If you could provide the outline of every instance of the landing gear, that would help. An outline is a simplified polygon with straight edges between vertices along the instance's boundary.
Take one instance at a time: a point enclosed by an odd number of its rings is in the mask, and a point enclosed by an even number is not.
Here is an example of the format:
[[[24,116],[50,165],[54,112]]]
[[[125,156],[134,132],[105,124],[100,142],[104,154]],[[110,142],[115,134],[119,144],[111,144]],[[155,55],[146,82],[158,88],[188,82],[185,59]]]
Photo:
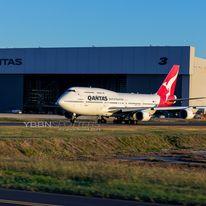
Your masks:
[[[130,119],[129,120],[125,120],[125,124],[133,125],[137,124],[137,121]]]
[[[75,113],[65,112],[65,114],[64,114],[67,119],[69,119],[72,124],[76,121],[77,115]]]
[[[115,124],[122,124],[123,120],[122,118],[116,118],[118,119],[114,119],[113,122]]]
[[[73,125],[74,124],[76,120],[77,116],[75,113],[73,113],[71,118],[70,121]]]
[[[97,123],[100,124],[106,124],[107,122],[107,121],[102,115],[99,119],[98,117]]]
[[[132,119],[125,119],[121,118],[117,118],[113,120],[113,123],[116,124],[122,124],[122,123],[130,125],[136,125],[137,123],[137,121]]]

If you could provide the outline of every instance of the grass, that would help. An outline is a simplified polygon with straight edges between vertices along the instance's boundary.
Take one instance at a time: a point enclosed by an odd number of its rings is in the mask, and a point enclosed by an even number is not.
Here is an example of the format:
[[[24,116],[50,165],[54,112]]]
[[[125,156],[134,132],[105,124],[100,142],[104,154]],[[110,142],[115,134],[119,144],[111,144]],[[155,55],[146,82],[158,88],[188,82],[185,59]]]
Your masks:
[[[14,155],[17,157],[39,157],[61,159],[67,160],[73,158],[88,157],[92,158],[101,157],[108,157],[122,155],[132,156],[148,152],[159,152],[163,150],[176,149],[185,149],[202,150],[206,149],[206,128],[201,127],[201,131],[199,128],[183,127],[173,127],[168,130],[168,127],[153,127],[149,126],[139,127],[126,127],[102,127],[101,131],[77,130],[72,130],[72,128],[37,128],[15,127],[3,127],[0,131],[0,155],[9,157]]]
[[[25,189],[35,191],[39,191],[56,192],[68,194],[78,194],[92,196],[108,197],[143,201],[169,203],[196,204],[206,204],[206,171],[202,168],[196,168],[181,166],[168,165],[165,167],[159,164],[143,164],[122,160],[117,160],[115,157],[124,155],[131,156],[139,155],[140,153],[157,152],[168,150],[206,150],[206,127],[186,127],[182,126],[174,127],[134,126],[136,127],[122,126],[110,126],[91,130],[87,128],[74,128],[70,127],[56,128],[37,128],[15,127],[0,127],[0,186],[10,188]]]
[[[128,162],[124,162],[111,160],[102,162],[90,161],[84,162],[80,161],[70,162],[58,161],[58,162],[38,160],[30,163],[16,161],[10,164],[5,163],[1,164],[0,177],[0,183],[1,187],[27,189],[27,190],[38,191],[55,192],[69,194],[77,194],[91,196],[110,197],[114,198],[129,199],[144,201],[168,203],[206,203],[206,173],[204,170],[175,167],[170,166],[166,168],[156,166],[152,166],[132,164]]]

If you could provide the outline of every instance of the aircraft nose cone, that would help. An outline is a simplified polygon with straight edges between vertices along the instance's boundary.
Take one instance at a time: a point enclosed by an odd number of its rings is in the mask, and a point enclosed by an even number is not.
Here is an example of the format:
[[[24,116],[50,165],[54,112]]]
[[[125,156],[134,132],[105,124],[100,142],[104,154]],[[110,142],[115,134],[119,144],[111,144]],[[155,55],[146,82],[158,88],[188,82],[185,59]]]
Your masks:
[[[61,106],[63,105],[63,99],[61,98],[59,98],[55,104]]]

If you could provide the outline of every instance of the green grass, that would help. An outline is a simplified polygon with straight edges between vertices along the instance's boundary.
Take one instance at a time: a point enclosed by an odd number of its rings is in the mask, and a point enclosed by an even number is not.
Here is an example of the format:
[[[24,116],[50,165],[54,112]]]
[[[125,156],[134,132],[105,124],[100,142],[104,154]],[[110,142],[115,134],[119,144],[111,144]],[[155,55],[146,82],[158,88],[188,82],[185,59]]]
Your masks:
[[[170,203],[206,203],[206,172],[203,170],[176,167],[172,166],[165,168],[157,166],[138,165],[125,162],[113,161],[93,162],[89,161],[85,162],[80,161],[70,162],[59,161],[57,162],[39,160],[32,163],[14,161],[13,164],[2,164],[0,171],[0,185],[3,187],[25,189],[35,191],[55,192],[69,194],[76,194],[92,196],[108,197],[126,199],[131,199],[141,201],[146,201]]]
[[[168,127],[143,127],[120,127],[102,128],[101,131],[78,130],[74,130],[70,127],[66,128],[37,128],[15,127],[3,127],[0,131],[0,155],[9,157],[14,155],[17,157],[39,157],[61,159],[67,160],[72,158],[87,157],[93,158],[102,157],[108,157],[120,155],[127,155],[129,156],[147,152],[159,152],[163,150],[176,149],[185,149],[202,150],[206,149],[206,128],[200,127],[202,128],[180,127],[171,127],[168,131]]]
[[[39,191],[56,192],[68,194],[78,194],[90,196],[110,197],[114,198],[129,199],[140,201],[171,203],[194,204],[206,204],[206,171],[202,168],[195,168],[183,166],[168,166],[157,164],[140,164],[133,162],[116,160],[114,157],[124,155],[133,156],[149,152],[159,152],[167,150],[206,150],[206,127],[168,127],[138,126],[131,127],[127,126],[114,126],[110,127],[101,127],[100,130],[88,130],[88,128],[74,128],[70,127],[56,128],[37,128],[15,127],[0,127],[0,187],[25,189],[35,191]]]

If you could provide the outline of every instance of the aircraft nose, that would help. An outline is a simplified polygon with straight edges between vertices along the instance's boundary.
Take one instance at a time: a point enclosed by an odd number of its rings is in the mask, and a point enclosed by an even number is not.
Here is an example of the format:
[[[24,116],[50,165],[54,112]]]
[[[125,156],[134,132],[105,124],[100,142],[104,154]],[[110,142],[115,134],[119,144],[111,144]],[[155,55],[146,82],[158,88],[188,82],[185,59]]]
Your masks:
[[[61,96],[56,102],[55,104],[61,106],[63,105],[63,98]]]

